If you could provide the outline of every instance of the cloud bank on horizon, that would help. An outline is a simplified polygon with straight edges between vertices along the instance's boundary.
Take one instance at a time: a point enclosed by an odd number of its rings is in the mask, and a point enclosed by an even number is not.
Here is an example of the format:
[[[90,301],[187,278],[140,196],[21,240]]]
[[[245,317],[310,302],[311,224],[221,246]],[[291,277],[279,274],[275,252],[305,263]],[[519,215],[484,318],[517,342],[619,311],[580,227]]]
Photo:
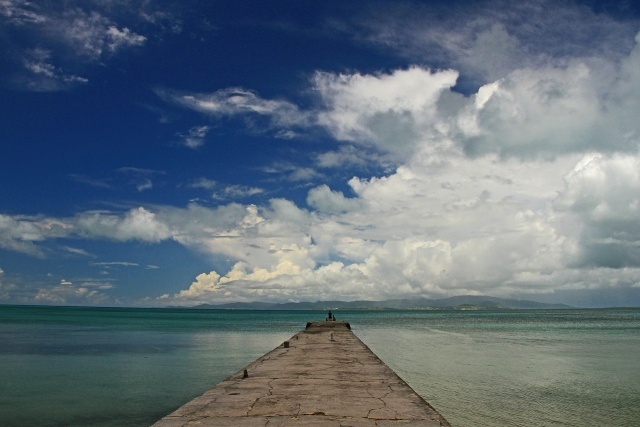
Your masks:
[[[59,7],[55,3],[1,0],[2,42],[13,55],[3,90],[15,103],[56,93],[60,103],[70,102],[70,92],[100,104],[108,94],[86,89],[114,76],[144,87],[149,98],[128,100],[140,107],[140,126],[163,141],[135,156],[108,156],[100,178],[84,170],[69,170],[58,185],[70,187],[64,207],[0,205],[0,302],[71,304],[187,305],[241,301],[375,300],[418,297],[436,298],[467,294],[512,297],[587,305],[640,305],[640,15],[635,11],[605,8],[597,3],[529,1],[518,5],[505,2],[369,2],[366,8],[337,7],[335,12],[320,11],[312,24],[303,9],[292,14],[289,3],[270,7],[263,15],[233,11],[235,31],[276,34],[275,40],[305,37],[335,56],[335,64],[273,40],[269,59],[256,68],[235,43],[260,43],[251,36],[234,41],[224,38],[227,21],[217,19],[215,6],[202,13],[164,9],[162,2],[104,1]],[[167,76],[150,64],[157,76],[148,83],[125,80],[134,52],[151,48],[155,55],[176,38],[186,44],[184,58],[153,57],[161,64],[173,59],[186,65]],[[219,68],[239,75],[223,78],[205,74],[201,33],[214,38],[213,48],[237,55]],[[169,261],[183,250],[198,261],[184,266],[183,283],[159,277],[176,267]],[[216,168],[210,166],[228,145],[248,147]],[[18,124],[6,126],[2,137],[19,146]],[[161,198],[158,188],[174,188],[181,198]],[[2,175],[8,187],[21,184],[11,171]],[[276,73],[293,84],[272,83],[268,78]],[[112,149],[125,151],[128,142],[112,140]],[[8,149],[8,161],[19,162],[18,155]],[[53,135],[36,135],[56,145]],[[131,188],[124,198],[117,188]]]

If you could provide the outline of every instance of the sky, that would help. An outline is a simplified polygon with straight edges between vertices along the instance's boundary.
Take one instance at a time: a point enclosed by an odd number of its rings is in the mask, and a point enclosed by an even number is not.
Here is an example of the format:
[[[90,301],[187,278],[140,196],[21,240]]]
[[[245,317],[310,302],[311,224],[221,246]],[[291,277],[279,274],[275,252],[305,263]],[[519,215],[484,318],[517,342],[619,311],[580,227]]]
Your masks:
[[[640,305],[640,6],[634,1],[308,1],[0,0],[0,303],[115,306],[185,306],[256,301],[378,300],[483,295],[592,307]]]

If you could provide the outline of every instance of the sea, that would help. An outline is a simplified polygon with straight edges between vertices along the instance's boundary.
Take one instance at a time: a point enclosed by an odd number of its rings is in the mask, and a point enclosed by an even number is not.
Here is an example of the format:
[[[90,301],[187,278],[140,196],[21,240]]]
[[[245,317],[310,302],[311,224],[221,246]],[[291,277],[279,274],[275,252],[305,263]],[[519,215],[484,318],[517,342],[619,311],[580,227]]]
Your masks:
[[[455,427],[498,426],[640,426],[640,309],[632,308],[605,309],[535,310],[332,310],[338,319],[350,322],[353,332],[376,354]],[[0,427],[43,426],[149,426],[302,330],[308,321],[325,320],[325,311],[272,311],[59,307],[39,306],[0,306]]]

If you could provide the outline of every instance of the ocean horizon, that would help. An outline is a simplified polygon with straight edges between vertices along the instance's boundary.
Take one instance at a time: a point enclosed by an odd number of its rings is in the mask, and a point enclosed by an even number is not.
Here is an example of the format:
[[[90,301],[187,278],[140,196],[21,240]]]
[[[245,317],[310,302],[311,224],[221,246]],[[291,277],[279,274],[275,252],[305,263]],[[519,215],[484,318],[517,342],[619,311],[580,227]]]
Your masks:
[[[640,350],[640,308],[612,308],[608,309],[519,310],[334,310],[337,319],[349,321],[355,334],[454,426],[562,426],[607,425],[640,426],[640,362],[636,356]],[[136,308],[25,306],[0,306],[0,426],[148,426],[282,343],[304,327],[307,321],[324,320],[324,310],[199,310],[179,308]]]

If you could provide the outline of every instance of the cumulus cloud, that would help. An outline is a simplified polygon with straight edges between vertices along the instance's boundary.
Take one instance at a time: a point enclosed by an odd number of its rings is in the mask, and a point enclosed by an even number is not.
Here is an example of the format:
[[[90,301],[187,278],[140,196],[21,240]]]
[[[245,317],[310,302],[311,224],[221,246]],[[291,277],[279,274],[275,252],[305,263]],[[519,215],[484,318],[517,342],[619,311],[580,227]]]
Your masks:
[[[287,199],[274,199],[262,204],[236,201],[265,193],[254,186],[228,185],[201,177],[188,186],[213,192],[214,199],[229,201],[212,209],[193,203],[183,208],[166,206],[140,207],[124,212],[87,211],[67,219],[24,218],[0,215],[0,247],[37,256],[45,255],[39,243],[54,238],[79,237],[156,243],[170,239],[210,257],[213,267],[194,275],[194,282],[161,299],[180,303],[269,300],[274,301],[410,297],[441,297],[462,294],[484,294],[519,297],[582,289],[620,289],[640,286],[640,131],[636,113],[640,110],[640,37],[631,34],[627,23],[598,18],[586,8],[571,8],[542,1],[522,3],[514,13],[484,1],[488,9],[471,20],[452,18],[430,26],[422,19],[388,21],[367,39],[398,48],[416,64],[424,63],[424,52],[432,47],[452,69],[416,65],[384,72],[317,72],[311,77],[310,90],[317,97],[306,110],[285,99],[265,99],[252,90],[232,86],[209,93],[189,93],[166,90],[156,91],[164,99],[214,119],[238,117],[282,137],[320,127],[341,145],[329,152],[314,155],[317,169],[356,167],[364,173],[371,162],[385,173],[354,175],[343,192],[324,184],[308,190],[304,206]],[[288,176],[293,182],[321,178],[314,168],[280,164],[264,170]],[[95,288],[62,284],[42,292],[42,301],[68,298],[64,292],[89,292]],[[211,130],[208,126],[190,128],[184,144],[196,149]],[[545,32],[534,38],[542,18],[575,23],[575,27],[557,24],[558,34]],[[86,52],[109,49],[108,40],[87,37]],[[525,10],[533,16],[532,25],[514,25]],[[27,22],[29,15],[11,11],[12,16]],[[580,38],[593,36],[593,43],[578,43]],[[103,30],[111,25],[94,16]],[[379,15],[361,23],[381,22]],[[79,41],[84,27],[77,25]],[[569,43],[552,43],[564,37]]]
[[[327,298],[385,298],[403,296],[444,296],[467,293],[484,293],[491,290],[494,295],[553,291],[553,285],[541,280],[534,287],[532,278],[542,271],[556,271],[565,267],[575,248],[577,235],[571,227],[561,230],[562,222],[549,219],[549,211],[557,193],[549,188],[561,188],[563,181],[560,167],[571,163],[553,164],[542,162],[533,166],[525,166],[515,161],[505,165],[496,159],[470,160],[461,156],[457,163],[435,175],[406,168],[391,176],[366,180],[354,179],[350,184],[357,198],[349,199],[325,186],[309,190],[309,203],[315,211],[306,211],[285,200],[273,200],[268,207],[247,206],[245,210],[236,209],[225,226],[198,236],[182,236],[184,242],[240,261],[226,273],[216,271],[202,274],[188,289],[173,296],[176,302],[251,300],[297,300]],[[520,171],[520,179],[501,179],[501,176],[513,176],[513,168]],[[459,175],[459,167],[478,172]],[[538,180],[538,174],[545,177],[546,183]]]
[[[495,83],[482,87],[475,97],[475,103],[467,105],[457,116],[455,125],[452,129],[452,136],[459,139],[469,155],[480,155],[495,151],[503,156],[531,157],[540,156],[550,157],[572,152],[586,152],[594,150],[603,152],[636,151],[637,145],[638,125],[625,120],[627,107],[621,108],[622,104],[632,102],[633,96],[629,90],[626,95],[619,96],[621,80],[602,75],[602,70],[595,69],[584,63],[575,63],[566,67],[549,69],[526,69],[515,72]],[[627,81],[639,78],[631,75]]]
[[[330,213],[344,213],[361,208],[360,200],[356,199],[348,199],[341,192],[333,191],[326,185],[323,185],[310,190],[307,197],[307,204],[319,212]]]
[[[193,204],[184,209],[159,206],[152,210],[140,207],[121,214],[88,211],[66,221],[76,236],[155,242],[171,239],[200,252],[233,262],[228,270],[203,272],[185,289],[163,299],[177,303],[338,298],[440,297],[461,294],[485,294],[511,296],[552,293],[564,289],[588,289],[593,286],[635,286],[638,268],[640,166],[633,128],[607,127],[616,120],[633,127],[621,106],[631,106],[635,92],[634,49],[620,67],[619,77],[602,81],[588,64],[576,62],[562,67],[518,70],[466,97],[452,91],[458,73],[417,67],[374,75],[317,75],[313,83],[322,100],[317,123],[348,144],[344,151],[357,153],[358,146],[395,154],[397,167],[381,177],[354,177],[348,182],[353,198],[324,184],[308,191],[305,209],[288,200],[274,199],[263,205],[229,203],[212,209]],[[38,252],[33,243],[52,236],[43,232],[42,222],[26,221],[4,216],[3,245],[16,250]],[[253,187],[223,186],[205,178],[192,182],[191,187],[213,190],[228,199],[259,194]],[[606,281],[596,285],[589,279],[595,269],[622,270],[616,282]],[[378,127],[382,122],[403,132],[386,134]],[[41,297],[55,298],[51,291]]]
[[[0,247],[11,250],[26,253],[33,255],[41,255],[41,251],[33,243],[45,239],[39,228],[30,221],[20,221],[6,215],[0,215]]]
[[[570,210],[578,216],[583,226],[581,237],[582,249],[577,262],[582,265],[613,268],[640,267],[640,157],[624,155],[607,156],[599,154],[586,155],[565,177],[565,186],[557,201],[558,208]]]
[[[597,156],[587,157],[564,156],[553,161],[506,161],[494,156],[467,158],[462,150],[435,169],[425,166],[420,156],[388,176],[377,178],[355,178],[348,182],[355,197],[349,198],[327,186],[315,187],[308,192],[308,203],[312,210],[303,209],[285,199],[274,199],[266,206],[231,204],[209,209],[192,203],[187,208],[157,207],[154,212],[141,207],[124,213],[88,212],[68,220],[76,236],[157,242],[169,238],[212,257],[233,260],[232,267],[225,271],[211,270],[200,275],[183,290],[163,298],[164,303],[189,304],[200,302],[251,301],[255,300],[290,301],[325,299],[377,299],[418,296],[441,297],[459,294],[488,294],[502,296],[549,294],[560,290],[634,286],[639,269],[628,261],[618,275],[615,266],[585,262],[585,248],[589,250],[592,235],[584,231],[607,223],[612,232],[607,238],[622,242],[620,232],[629,233],[637,223],[637,200],[625,196],[637,190],[637,158]],[[57,304],[93,290],[89,287],[74,284],[73,290],[43,288],[38,300]],[[608,268],[610,280],[599,270],[600,283],[592,282],[593,268]],[[624,244],[638,242],[638,237],[627,233]]]
[[[460,294],[485,294],[511,296],[552,293],[564,289],[589,289],[593,286],[635,286],[638,268],[639,155],[629,150],[632,139],[600,127],[613,120],[613,108],[601,108],[611,97],[602,97],[602,90],[633,82],[633,70],[627,70],[624,78],[595,82],[587,64],[572,64],[559,69],[519,70],[467,97],[451,92],[456,76],[453,72],[436,72],[416,67],[383,75],[324,76],[322,123],[350,145],[396,152],[399,165],[391,172],[379,177],[355,177],[348,181],[352,198],[323,184],[308,191],[305,209],[286,199],[274,199],[263,205],[230,203],[211,209],[193,203],[184,209],[161,206],[150,209],[140,207],[124,213],[86,212],[66,221],[76,236],[155,242],[170,239],[217,259],[231,260],[231,269],[202,272],[185,290],[163,297],[176,303],[343,298],[439,297]],[[7,216],[3,243],[25,252],[29,242],[49,238],[41,226],[27,221],[23,234],[11,235],[9,230],[17,229],[18,220]],[[377,113],[402,112],[391,118],[414,130],[399,149],[375,129]],[[256,195],[249,187],[222,186],[205,178],[192,182],[191,187],[226,192],[225,197]],[[594,284],[589,280],[595,269],[622,270],[617,280]],[[612,144],[605,152],[593,152],[594,147],[605,149],[597,135],[605,135]],[[377,99],[367,94],[366,88],[376,88]],[[405,97],[395,96],[406,85]],[[620,91],[619,105],[626,105]],[[336,114],[353,108],[352,114]]]
[[[236,263],[228,273],[222,277],[215,271],[198,275],[193,283],[185,290],[176,295],[174,299],[186,301],[236,301],[240,300],[249,301],[259,296],[270,298],[272,286],[264,287],[259,284],[284,276],[298,275],[301,271],[299,265],[285,257],[270,269],[257,267],[249,271],[247,263],[241,262]],[[236,286],[240,283],[245,284],[249,291],[243,291],[241,286]],[[293,247],[284,252],[295,252],[298,248]],[[230,288],[226,287],[230,283],[234,284]]]
[[[314,88],[319,94],[324,104],[324,110],[319,114],[318,123],[325,127],[339,140],[373,145],[384,151],[396,154],[405,160],[413,151],[417,143],[425,137],[424,132],[433,125],[438,115],[437,102],[442,92],[454,86],[459,73],[451,70],[434,72],[418,67],[412,67],[406,70],[396,70],[392,74],[382,75],[341,74],[317,73],[313,80]]]
[[[37,217],[18,216],[14,217],[7,215],[0,214],[0,248],[6,249],[40,257],[44,257],[44,251],[37,244],[51,238],[55,238],[64,237],[68,235],[72,227],[68,224],[61,220]]]
[[[85,212],[74,218],[50,218],[0,215],[0,247],[34,256],[44,256],[45,252],[37,244],[50,239],[61,239],[73,236],[109,237],[119,240],[135,239],[153,241],[157,241],[168,236],[168,232],[165,225],[154,222],[154,214],[141,207],[130,211],[123,216],[102,212]],[[87,252],[81,249],[64,246],[64,251],[85,256],[91,256]]]
[[[270,118],[270,126],[283,130],[290,126],[323,128],[338,140],[349,144],[343,148],[317,156],[319,167],[363,164],[356,154],[349,155],[350,147],[361,147],[364,158],[382,160],[392,160],[396,165],[410,161],[417,153],[429,150],[429,155],[448,150],[452,144],[463,148],[467,156],[480,156],[496,153],[503,157],[533,158],[538,157],[549,158],[570,153],[632,151],[637,149],[640,130],[632,112],[638,109],[640,48],[636,44],[618,63],[602,57],[598,60],[580,58],[568,59],[561,63],[542,63],[509,71],[500,78],[480,86],[477,92],[464,96],[454,91],[460,74],[454,70],[436,70],[415,66],[382,74],[340,74],[317,72],[311,80],[312,89],[318,96],[319,103],[314,110],[304,112],[287,101],[263,100],[247,89],[233,88],[223,89],[209,95],[171,93],[166,97],[186,107],[216,116],[263,115]]]
[[[171,237],[171,233],[170,229],[167,225],[156,218],[156,214],[142,207],[129,210],[123,217],[118,215],[105,212],[87,212],[79,214],[73,221],[76,232],[94,238],[105,237],[111,239],[122,241],[131,240],[138,240],[148,242],[159,242]]]
[[[488,294],[506,296],[545,294],[567,289],[589,289],[595,286],[636,286],[638,262],[638,144],[637,133],[622,106],[634,105],[636,48],[617,66],[594,67],[586,61],[574,61],[559,66],[519,69],[465,97],[452,91],[458,74],[451,71],[433,71],[418,67],[375,75],[345,75],[317,74],[313,84],[323,101],[315,122],[352,147],[370,147],[396,155],[397,168],[384,176],[349,180],[353,199],[325,185],[311,189],[306,197],[310,212],[280,200],[279,206],[251,208],[250,228],[239,217],[225,235],[239,237],[224,245],[217,237],[199,241],[212,253],[221,253],[241,261],[242,275],[235,271],[206,273],[211,281],[198,280],[188,289],[173,296],[178,302],[207,299],[212,301],[340,297],[448,296],[458,294]],[[251,276],[252,269],[278,272],[283,248],[295,241],[299,257],[287,274]],[[593,269],[622,269],[618,280],[590,282]],[[399,132],[380,132],[380,122]],[[617,75],[604,77],[603,70],[617,69]]]
[[[441,5],[434,3],[404,2],[378,6],[354,20],[342,22],[338,28],[360,42],[388,48],[390,53],[418,63],[428,62],[439,67],[452,67],[458,70],[476,87],[496,80],[518,69],[537,67],[541,64],[560,65],[574,58],[603,58],[616,61],[624,57],[632,46],[632,37],[638,29],[637,22],[632,19],[616,19],[616,13],[598,13],[593,8],[578,6],[574,3],[539,0],[515,3],[511,2],[486,0],[482,1],[453,3],[447,5],[447,14],[442,14]],[[620,6],[619,15],[625,14],[623,3],[612,7]]]
[[[637,96],[640,78],[636,65],[639,49],[637,45],[621,63],[615,76],[615,64],[594,66],[586,62],[576,61],[557,67],[527,68],[516,70],[499,80],[480,87],[477,93],[464,97],[452,91],[458,75],[452,71],[434,72],[417,67],[377,76],[318,74],[313,86],[321,94],[325,107],[319,114],[318,122],[332,132],[336,139],[374,145],[383,152],[396,153],[404,163],[421,150],[447,150],[450,141],[462,147],[468,156],[477,156],[496,153],[504,157],[552,157],[569,153],[593,151],[610,152],[623,151],[632,152],[637,149],[640,130],[636,121],[631,120],[629,113],[637,108]],[[321,158],[326,163],[331,161],[331,156]]]
[[[81,213],[72,218],[51,218],[12,216],[0,214],[0,248],[11,250],[39,257],[45,257],[45,251],[37,244],[52,239],[62,239],[72,237],[97,238],[106,238],[119,241],[136,240],[148,242],[158,242],[171,238],[172,234],[169,225],[157,219],[155,213],[142,207],[138,207],[121,214],[103,211],[89,211]],[[67,247],[62,247],[65,251],[80,255],[90,256],[86,251]]]

